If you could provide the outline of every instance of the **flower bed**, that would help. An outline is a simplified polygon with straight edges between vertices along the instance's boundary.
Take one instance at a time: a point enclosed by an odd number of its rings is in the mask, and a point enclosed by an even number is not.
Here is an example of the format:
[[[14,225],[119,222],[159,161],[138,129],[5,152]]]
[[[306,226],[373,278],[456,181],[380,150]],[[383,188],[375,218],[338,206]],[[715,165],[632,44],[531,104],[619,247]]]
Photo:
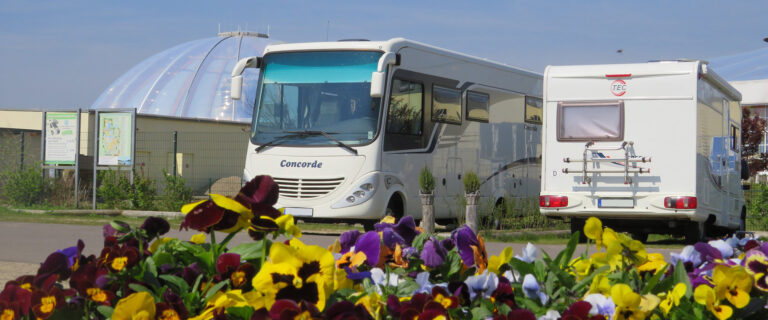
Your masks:
[[[668,261],[659,253],[647,253],[641,242],[602,226],[599,220],[591,217],[585,225],[585,235],[594,242],[588,245],[587,253],[574,257],[578,236],[574,234],[565,249],[552,258],[531,244],[516,256],[509,247],[496,256],[487,255],[483,239],[466,227],[457,228],[447,240],[421,232],[410,216],[397,221],[386,217],[371,232],[347,231],[329,249],[303,243],[292,218],[273,207],[277,200],[277,186],[269,176],[260,176],[246,184],[235,199],[212,194],[211,199],[186,205],[181,209],[186,215],[181,227],[203,231],[187,240],[162,237],[170,229],[166,220],[150,217],[137,229],[116,221],[104,227],[104,246],[99,256],[83,256],[84,242],[50,254],[35,275],[23,276],[7,283],[0,295],[0,319],[289,319],[679,319],[767,318],[766,301],[768,286],[768,245],[752,239],[731,238],[688,246]],[[232,247],[226,245],[236,232],[247,232],[255,241]],[[289,239],[283,242],[272,241],[280,234]]]

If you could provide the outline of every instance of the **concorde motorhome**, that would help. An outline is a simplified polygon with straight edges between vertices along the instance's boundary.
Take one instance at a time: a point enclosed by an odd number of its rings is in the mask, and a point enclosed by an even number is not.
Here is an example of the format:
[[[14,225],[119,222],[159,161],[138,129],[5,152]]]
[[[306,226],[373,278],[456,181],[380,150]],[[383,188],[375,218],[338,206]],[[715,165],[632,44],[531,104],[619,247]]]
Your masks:
[[[663,61],[637,64],[566,66],[550,66],[545,70],[544,91],[543,157],[540,205],[542,214],[551,217],[569,217],[573,230],[580,230],[586,217],[597,216],[610,226],[644,237],[649,233],[684,233],[689,240],[697,240],[707,235],[745,228],[745,206],[741,183],[740,139],[741,125],[740,93],[716,74],[703,61]]]
[[[274,177],[280,188],[279,206],[298,218],[310,220],[361,221],[368,227],[386,214],[421,216],[418,179],[420,170],[427,165],[436,178],[435,215],[437,219],[455,219],[461,211],[462,175],[472,169],[484,182],[480,191],[492,204],[506,196],[535,198],[539,192],[540,167],[541,75],[523,70],[404,39],[392,39],[388,41],[350,41],[272,45],[266,48],[263,58],[243,58],[233,72],[232,97],[240,96],[241,73],[248,67],[261,67],[260,86],[257,94],[244,178],[266,173]]]

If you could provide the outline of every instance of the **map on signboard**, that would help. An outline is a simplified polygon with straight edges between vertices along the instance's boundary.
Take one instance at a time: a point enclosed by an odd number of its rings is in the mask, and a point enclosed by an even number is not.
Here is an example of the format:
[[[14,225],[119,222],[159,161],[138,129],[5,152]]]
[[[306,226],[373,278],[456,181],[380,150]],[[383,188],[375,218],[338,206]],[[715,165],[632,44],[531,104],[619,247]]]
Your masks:
[[[45,164],[56,164],[60,165],[71,164],[75,164],[75,158],[77,154],[77,112],[47,112],[45,115],[45,147],[44,154]]]
[[[98,152],[98,165],[131,165],[132,141],[133,137],[132,118],[132,113],[99,113],[99,124],[98,141],[99,145]]]

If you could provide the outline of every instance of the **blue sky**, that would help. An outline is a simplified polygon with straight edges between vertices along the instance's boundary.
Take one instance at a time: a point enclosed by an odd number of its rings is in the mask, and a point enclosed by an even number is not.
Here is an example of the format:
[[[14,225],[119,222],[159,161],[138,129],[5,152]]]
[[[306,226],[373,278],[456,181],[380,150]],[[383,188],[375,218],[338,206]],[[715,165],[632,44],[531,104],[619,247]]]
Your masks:
[[[709,59],[768,47],[762,39],[768,36],[768,1],[494,1],[304,1],[290,0],[268,1],[30,1],[0,0],[0,108],[16,108],[89,107],[105,88],[123,73],[149,56],[184,42],[216,36],[219,26],[224,31],[233,31],[239,28],[266,33],[268,28],[272,38],[288,42],[318,41],[357,38],[376,40],[403,37],[540,72],[548,65],[641,62],[658,59],[695,58]]]

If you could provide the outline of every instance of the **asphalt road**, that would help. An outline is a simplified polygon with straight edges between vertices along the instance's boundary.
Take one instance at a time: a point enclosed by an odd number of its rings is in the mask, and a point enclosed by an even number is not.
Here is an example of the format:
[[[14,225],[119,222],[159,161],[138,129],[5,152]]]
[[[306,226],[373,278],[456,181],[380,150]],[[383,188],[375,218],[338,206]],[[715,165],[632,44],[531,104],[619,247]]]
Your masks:
[[[9,280],[25,274],[34,274],[39,266],[49,254],[57,250],[76,245],[78,239],[82,239],[85,243],[84,254],[88,255],[93,254],[98,255],[103,247],[102,227],[95,226],[25,223],[15,222],[0,222],[0,288]],[[527,243],[513,243],[487,242],[486,247],[488,254],[497,255],[507,246],[511,246],[516,254],[520,254]],[[305,234],[301,239],[304,243],[328,247],[339,235],[327,235]],[[186,240],[198,232],[173,230],[164,236]],[[547,252],[551,256],[555,256],[565,245],[536,245],[539,249]],[[253,241],[246,233],[242,232],[233,238],[230,246]],[[648,249],[649,252],[660,252],[668,257],[670,252],[679,252],[681,249],[657,249]],[[586,249],[585,245],[580,245],[575,254],[580,254]],[[594,245],[590,250],[594,253]],[[222,238],[223,234],[217,233]]]

